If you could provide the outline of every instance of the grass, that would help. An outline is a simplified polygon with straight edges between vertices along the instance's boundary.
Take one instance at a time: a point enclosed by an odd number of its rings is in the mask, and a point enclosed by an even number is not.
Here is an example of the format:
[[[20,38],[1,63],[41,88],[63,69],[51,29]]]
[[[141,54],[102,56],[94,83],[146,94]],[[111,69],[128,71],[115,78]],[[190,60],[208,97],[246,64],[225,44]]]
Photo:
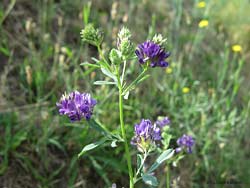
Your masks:
[[[5,1],[0,4],[0,108],[0,187],[107,187],[116,182],[118,187],[127,186],[125,175],[127,173],[124,152],[119,146],[112,155],[110,146],[101,147],[78,160],[77,156],[83,146],[97,139],[100,135],[84,125],[70,124],[66,118],[59,117],[55,104],[63,92],[75,89],[91,92],[97,97],[99,107],[95,113],[96,118],[108,125],[108,129],[116,130],[119,124],[116,99],[110,97],[114,90],[109,86],[90,86],[101,76],[97,71],[79,65],[85,61],[92,62],[91,57],[97,55],[97,49],[82,43],[80,39],[80,31],[88,21],[102,28],[105,33],[105,42],[103,46],[107,49],[111,48],[110,44],[115,45],[114,37],[121,25],[126,25],[132,30],[134,40],[139,42],[159,31],[168,37],[169,49],[172,53],[170,62],[172,70],[171,74],[156,69],[152,71],[153,76],[138,89],[131,93],[132,100],[124,105],[125,110],[124,115],[128,134],[132,135],[134,124],[142,118],[156,119],[157,115],[168,115],[172,121],[172,130],[178,135],[184,132],[194,135],[197,143],[194,154],[189,156],[175,167],[171,167],[172,182],[183,187],[198,187],[216,183],[249,184],[249,137],[249,99],[246,70],[248,66],[249,46],[247,34],[241,35],[242,28],[246,27],[248,11],[237,11],[240,22],[228,20],[224,13],[228,10],[232,11],[232,4],[236,2],[228,2],[223,6],[215,1],[208,2],[205,10],[196,8],[197,1],[160,1],[156,3],[148,1],[119,1],[116,13],[111,17],[112,2],[93,1],[91,5],[84,1],[77,0],[72,2],[66,0],[56,1],[33,1],[22,0],[9,2]],[[236,43],[240,43],[244,49],[242,53],[232,53],[231,46]],[[132,79],[138,71],[138,64],[132,61],[129,65]],[[198,28],[198,22],[203,19],[209,19],[209,25],[205,28]],[[246,5],[247,0],[242,0],[237,2],[237,10]],[[165,178],[159,171],[160,187],[164,187]],[[191,90],[185,95],[182,91],[183,87],[187,87]],[[241,38],[231,37],[230,32]]]

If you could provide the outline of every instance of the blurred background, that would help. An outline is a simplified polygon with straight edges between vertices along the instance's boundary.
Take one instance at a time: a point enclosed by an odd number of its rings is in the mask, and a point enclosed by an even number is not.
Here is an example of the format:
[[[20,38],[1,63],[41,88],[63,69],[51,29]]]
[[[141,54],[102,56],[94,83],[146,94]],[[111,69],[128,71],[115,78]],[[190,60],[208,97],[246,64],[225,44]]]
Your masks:
[[[228,184],[245,187],[250,184],[250,144],[249,133],[250,97],[249,93],[250,65],[250,0],[208,0],[204,1],[190,0],[160,0],[156,1],[144,0],[105,1],[99,0],[88,1],[80,0],[0,0],[0,187],[11,188],[95,188],[111,187],[111,183],[116,183],[118,188],[128,186],[126,164],[122,147],[113,148],[104,146],[88,153],[79,159],[77,157],[83,146],[96,140],[102,136],[82,124],[71,124],[67,118],[59,116],[55,105],[62,93],[76,90],[90,92],[98,99],[98,105],[95,109],[95,117],[107,125],[110,130],[116,130],[119,126],[117,96],[114,88],[107,86],[94,86],[93,82],[101,77],[98,71],[79,65],[85,61],[93,63],[92,57],[98,58],[97,48],[81,42],[80,33],[87,21],[102,29],[105,35],[103,48],[107,53],[116,43],[116,34],[124,24],[131,30],[135,43],[140,43],[150,38],[157,32],[168,38],[168,51],[171,51],[170,66],[166,70],[152,69],[152,76],[130,95],[130,100],[125,102],[125,120],[129,137],[133,135],[133,125],[142,118],[155,119],[160,116],[170,116],[172,132],[178,136],[187,133],[193,135],[196,141],[195,151],[175,166],[171,166],[171,175],[172,187],[209,187],[215,184],[219,187]],[[131,80],[138,74],[138,62],[129,62],[129,68]],[[160,183],[159,187],[165,187],[164,166],[156,174]],[[138,184],[137,187],[146,187]]]

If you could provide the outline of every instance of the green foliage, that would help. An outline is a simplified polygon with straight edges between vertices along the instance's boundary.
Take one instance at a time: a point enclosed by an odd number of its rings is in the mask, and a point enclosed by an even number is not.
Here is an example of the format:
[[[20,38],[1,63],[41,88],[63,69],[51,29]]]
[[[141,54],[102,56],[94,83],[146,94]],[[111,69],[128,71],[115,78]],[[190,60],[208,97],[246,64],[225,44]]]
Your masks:
[[[134,120],[161,115],[168,115],[172,121],[171,128],[166,133],[174,131],[177,136],[186,131],[196,137],[196,145],[194,153],[184,160],[180,160],[176,167],[171,167],[171,179],[179,177],[183,187],[199,187],[209,182],[232,182],[247,184],[250,176],[249,165],[249,114],[250,108],[248,83],[244,82],[248,75],[248,40],[249,3],[245,0],[207,2],[206,9],[197,9],[196,4],[179,0],[154,2],[148,1],[133,1],[128,5],[119,0],[119,10],[114,20],[110,20],[111,2],[99,1],[91,4],[85,1],[76,0],[71,2],[63,0],[59,2],[52,1],[0,2],[0,57],[1,61],[0,72],[0,166],[1,176],[0,187],[9,184],[18,186],[33,182],[25,187],[61,187],[62,184],[68,187],[110,187],[110,183],[116,182],[117,187],[127,186],[123,178],[127,172],[123,154],[124,150],[119,147],[111,148],[104,144],[89,152],[79,159],[77,157],[83,146],[99,140],[102,135],[102,131],[95,133],[87,123],[71,125],[66,119],[59,117],[55,105],[60,94],[74,89],[92,91],[98,98],[99,107],[95,114],[97,119],[104,123],[110,129],[119,131],[116,97],[112,86],[91,86],[94,81],[116,82],[110,68],[104,61],[90,58],[96,56],[97,50],[87,45],[81,45],[79,34],[84,22],[84,42],[89,42],[94,45],[102,45],[104,58],[109,57],[108,50],[116,48],[117,41],[108,36],[120,28],[123,16],[128,15],[128,21],[124,24],[131,28],[135,41],[142,42],[145,37],[152,38],[156,32],[168,37],[168,51],[171,51],[170,69],[169,74],[161,70],[154,70],[150,77],[143,75],[135,83],[131,83],[141,71],[135,59],[128,67],[129,77],[124,81],[126,92],[122,93],[129,98],[124,105],[125,110],[127,133],[132,136]],[[125,55],[133,52],[135,46],[128,41],[130,34],[124,29],[125,43],[117,49]],[[164,187],[165,177],[162,175],[164,164],[156,170],[159,187]],[[231,44],[241,43],[244,52],[236,54],[231,51]],[[209,26],[202,30],[198,28],[198,21],[209,17]],[[104,41],[101,32],[89,24],[91,23],[105,30],[108,34]],[[155,184],[155,177],[144,177],[148,183]],[[142,90],[134,89],[141,79],[146,79],[140,86]],[[176,138],[172,138],[172,142],[162,144],[174,147]],[[189,93],[182,93],[183,86],[190,88]],[[117,141],[113,146],[120,145],[122,141]],[[101,76],[100,71],[106,72],[106,76]],[[31,28],[27,27],[31,18]],[[110,150],[114,150],[116,154],[111,154]],[[138,183],[138,187],[145,186]],[[113,40],[114,45],[110,46]]]
[[[157,169],[163,162],[171,158],[172,156],[173,158],[174,153],[175,153],[173,149],[169,149],[163,152],[162,153],[156,160],[154,164],[150,167],[147,173],[151,173]]]
[[[122,61],[122,56],[121,52],[115,49],[113,49],[110,51],[109,58],[112,64],[113,63],[115,65],[120,65]]]

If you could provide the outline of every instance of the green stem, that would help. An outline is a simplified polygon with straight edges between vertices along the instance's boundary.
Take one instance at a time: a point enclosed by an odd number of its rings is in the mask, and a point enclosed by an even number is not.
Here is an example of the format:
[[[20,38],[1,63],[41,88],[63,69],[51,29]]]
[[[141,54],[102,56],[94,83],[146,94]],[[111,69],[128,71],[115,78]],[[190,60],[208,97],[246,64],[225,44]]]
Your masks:
[[[132,87],[143,77],[147,70],[148,69],[144,69],[143,72],[141,72],[139,76],[124,90],[123,94],[124,94],[132,88],[130,87]]]
[[[124,78],[126,67],[126,61],[124,61],[123,69],[121,79],[121,85],[123,85]]]
[[[124,140],[125,152],[129,174],[130,182],[130,188],[134,188],[133,175],[132,165],[131,160],[129,148],[124,125],[123,110],[123,103],[122,92],[122,88],[120,85],[119,90],[119,103],[120,119],[120,124],[121,128],[122,136]]]
[[[166,188],[170,188],[170,168],[167,162],[166,171],[167,169],[166,176]]]
[[[105,64],[107,69],[110,70],[111,70],[111,68],[109,64],[108,63],[107,59],[106,59],[100,46],[101,45],[97,45],[97,48],[99,53]]]

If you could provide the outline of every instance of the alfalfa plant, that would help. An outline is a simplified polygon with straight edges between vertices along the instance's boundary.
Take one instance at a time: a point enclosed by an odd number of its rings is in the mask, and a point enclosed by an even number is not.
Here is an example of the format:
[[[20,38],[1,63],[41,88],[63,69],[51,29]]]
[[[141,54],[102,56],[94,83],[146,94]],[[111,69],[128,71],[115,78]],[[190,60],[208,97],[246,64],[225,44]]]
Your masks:
[[[98,102],[88,93],[81,93],[76,91],[63,95],[61,99],[57,104],[60,115],[67,115],[72,122],[84,120],[83,121],[103,134],[103,138],[100,140],[85,146],[79,154],[79,158],[86,152],[95,148],[104,143],[110,142],[112,147],[117,147],[117,142],[123,142],[129,177],[129,182],[130,188],[134,188],[134,186],[139,180],[143,180],[146,184],[157,187],[158,183],[157,179],[154,175],[155,170],[165,161],[167,165],[170,163],[175,162],[182,158],[185,152],[191,153],[194,144],[194,140],[192,136],[184,135],[177,140],[178,147],[174,149],[168,147],[172,136],[169,131],[170,127],[170,121],[168,117],[160,117],[154,122],[148,119],[143,119],[134,126],[134,135],[131,140],[127,137],[125,124],[124,109],[124,102],[129,99],[129,95],[141,82],[150,77],[148,69],[155,68],[166,68],[170,64],[165,60],[171,55],[166,50],[166,39],[159,34],[155,35],[152,39],[139,44],[137,49],[131,39],[131,33],[127,28],[122,27],[117,36],[117,47],[111,49],[107,58],[103,52],[101,45],[103,41],[103,34],[100,30],[95,28],[92,24],[88,24],[81,32],[81,36],[83,41],[97,47],[101,59],[92,58],[96,64],[86,63],[81,64],[84,66],[88,66],[100,69],[103,74],[108,77],[109,81],[103,80],[94,82],[95,85],[112,85],[116,87],[119,97],[119,108],[120,128],[121,132],[117,134],[112,133],[107,127],[95,120],[93,111],[96,105],[98,108]],[[127,68],[132,62],[138,62],[138,68],[142,71],[133,81],[129,83],[127,77],[128,73]],[[137,163],[134,169],[131,158],[131,146],[138,150],[137,157]],[[153,154],[158,156],[153,164],[146,168],[147,159]],[[167,187],[170,184],[169,175],[167,175]]]

